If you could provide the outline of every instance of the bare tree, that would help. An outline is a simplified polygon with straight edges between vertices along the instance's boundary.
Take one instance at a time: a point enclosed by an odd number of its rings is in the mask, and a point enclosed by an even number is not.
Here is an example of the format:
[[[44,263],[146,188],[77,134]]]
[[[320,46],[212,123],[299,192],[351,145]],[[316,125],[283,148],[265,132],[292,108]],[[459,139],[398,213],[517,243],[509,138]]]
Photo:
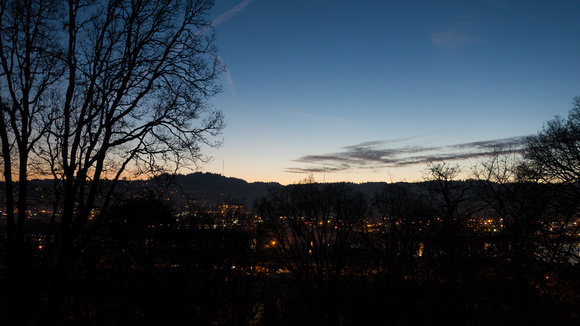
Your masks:
[[[8,242],[20,241],[23,231],[26,214],[27,183],[29,172],[29,160],[31,153],[46,130],[43,120],[48,111],[49,89],[63,74],[61,67],[58,62],[52,62],[50,53],[54,48],[55,37],[47,27],[55,16],[54,4],[49,1],[31,1],[23,2],[1,1],[0,6],[0,58],[1,62],[0,81],[0,135],[4,162],[3,171],[7,189],[6,208],[8,217]],[[14,216],[14,176],[18,182],[18,217]]]
[[[442,243],[449,269],[448,275],[450,282],[457,282],[459,263],[458,261],[463,253],[462,238],[465,233],[468,219],[474,215],[479,209],[474,204],[474,199],[470,190],[470,182],[466,181],[456,180],[461,171],[458,165],[450,165],[446,163],[429,164],[425,173],[425,185],[428,192],[431,203],[432,217],[432,226],[439,236],[443,236]]]
[[[469,222],[481,208],[476,203],[469,180],[465,181],[456,180],[461,171],[459,166],[445,163],[429,164],[425,173],[425,185],[429,195],[431,210],[430,232],[432,232],[431,239],[425,244],[427,255],[431,255],[434,249],[436,259],[435,263],[443,268],[440,275],[447,285],[450,323],[466,323],[473,309],[473,302],[470,302],[469,283],[473,282],[473,271],[470,262],[472,258],[469,251],[473,233],[469,228]]]
[[[485,222],[498,229],[497,233],[487,239],[490,248],[496,248],[490,254],[499,258],[504,257],[509,266],[520,295],[525,299],[530,286],[528,274],[533,272],[529,267],[533,265],[540,241],[538,237],[544,226],[549,223],[548,209],[551,199],[549,192],[541,191],[541,185],[527,177],[522,168],[522,158],[515,152],[498,150],[495,154],[481,160],[473,169],[473,174],[479,182],[475,183],[475,190],[480,200],[485,206]]]
[[[338,312],[337,301],[340,294],[338,290],[347,262],[348,251],[356,244],[356,232],[361,230],[367,211],[367,202],[362,194],[353,192],[346,184],[336,184],[323,186],[313,183],[291,185],[284,188],[271,189],[269,195],[259,200],[255,207],[262,218],[267,232],[267,244],[281,263],[281,267],[289,271],[297,283],[302,298],[318,324],[333,324],[337,322]]]
[[[551,204],[551,219],[543,222],[548,226],[542,232],[544,238],[543,244],[544,250],[542,256],[546,262],[550,263],[555,267],[561,268],[571,262],[578,263],[578,230],[580,219],[578,212],[580,207],[580,97],[575,97],[572,102],[572,106],[566,118],[558,116],[546,123],[541,131],[537,134],[528,138],[524,150],[525,165],[523,170],[527,175],[544,184],[553,200]]]
[[[215,138],[224,126],[222,114],[210,107],[207,101],[221,89],[215,82],[224,68],[216,53],[211,25],[206,19],[213,4],[212,0],[117,0],[19,1],[5,0],[0,3],[1,37],[1,113],[0,126],[7,197],[8,233],[12,243],[23,239],[27,197],[26,190],[31,166],[35,166],[35,172],[55,178],[58,197],[54,209],[55,229],[48,239],[56,252],[56,283],[51,288],[56,292],[60,291],[59,283],[65,279],[66,271],[75,242],[98,203],[101,212],[106,211],[110,196],[118,180],[129,171],[137,173],[155,173],[178,168],[185,164],[204,160],[201,145],[218,146],[220,141]],[[14,176],[18,176],[18,201],[14,200]]]
[[[374,206],[378,214],[377,221],[378,237],[377,246],[378,256],[382,258],[382,268],[391,286],[401,286],[406,284],[401,280],[414,280],[418,269],[417,258],[423,255],[424,244],[421,230],[427,228],[427,218],[428,212],[422,196],[416,192],[412,191],[407,185],[390,183],[385,185],[381,191],[375,195]]]
[[[573,99],[573,108],[569,111],[567,119],[557,116],[553,119],[547,122],[543,129],[536,135],[528,137],[524,152],[524,156],[535,170],[543,181],[550,182],[558,182],[575,186],[570,189],[577,194],[575,195],[580,197],[580,190],[577,186],[580,181],[580,96]]]
[[[499,149],[495,154],[483,159],[474,167],[473,172],[478,181],[474,184],[477,195],[485,205],[485,218],[496,226],[498,232],[486,237],[486,242],[492,250],[487,253],[495,274],[488,276],[497,280],[506,279],[513,283],[517,299],[514,307],[517,313],[533,319],[528,313],[530,305],[535,303],[540,298],[558,301],[569,301],[570,290],[576,282],[571,281],[576,277],[570,275],[578,261],[577,241],[578,227],[576,221],[578,217],[575,206],[569,204],[561,183],[550,184],[545,182],[532,162],[528,161],[514,151]]]
[[[58,1],[29,0],[31,1],[0,1],[0,143],[3,159],[2,166],[5,189],[5,197],[2,202],[2,210],[6,212],[7,256],[7,287],[5,294],[9,297],[7,311],[20,315],[28,304],[26,282],[27,272],[24,268],[29,258],[24,247],[25,224],[27,219],[28,180],[31,172],[30,160],[42,137],[48,130],[45,120],[50,113],[50,100],[52,96],[52,88],[64,74],[62,62],[55,60],[53,55],[59,49],[53,22],[58,18]]]

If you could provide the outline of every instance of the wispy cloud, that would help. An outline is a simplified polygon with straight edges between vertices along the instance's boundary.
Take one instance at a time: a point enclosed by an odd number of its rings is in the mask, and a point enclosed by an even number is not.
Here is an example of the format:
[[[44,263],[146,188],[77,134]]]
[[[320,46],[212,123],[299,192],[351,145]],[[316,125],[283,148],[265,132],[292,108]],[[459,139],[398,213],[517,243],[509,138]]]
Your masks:
[[[461,48],[466,45],[478,42],[477,32],[478,28],[479,16],[477,12],[467,12],[458,18],[456,21],[452,22],[446,27],[439,29],[430,34],[430,39],[432,43],[441,48],[454,50]]]
[[[455,29],[449,29],[447,30],[439,31],[431,34],[431,41],[436,45],[443,48],[454,49],[460,48],[466,44],[470,43],[472,39],[465,33]]]
[[[403,143],[403,140],[389,141],[371,141],[355,145],[343,147],[343,151],[318,155],[308,155],[294,161],[309,166],[288,168],[287,172],[297,173],[338,172],[351,170],[368,169],[394,168],[435,162],[463,160],[487,156],[493,153],[502,152],[520,152],[527,136],[515,137],[442,146],[423,146],[419,145],[409,146],[396,146],[397,143]]]

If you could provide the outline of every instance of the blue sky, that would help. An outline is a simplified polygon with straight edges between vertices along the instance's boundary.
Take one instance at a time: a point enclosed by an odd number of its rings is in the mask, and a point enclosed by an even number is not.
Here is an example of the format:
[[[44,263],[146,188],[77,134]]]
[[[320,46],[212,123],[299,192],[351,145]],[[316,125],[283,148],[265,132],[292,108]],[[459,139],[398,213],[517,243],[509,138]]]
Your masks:
[[[500,144],[518,144],[520,137],[536,133],[554,115],[565,115],[570,108],[572,98],[580,93],[580,1],[425,1],[261,0],[217,0],[213,15],[220,56],[229,68],[222,80],[224,91],[212,101],[214,105],[225,113],[227,126],[223,133],[224,143],[218,150],[206,149],[206,153],[215,158],[201,170],[254,181],[296,182],[311,175],[318,181],[419,181],[428,161],[456,162],[467,169],[478,160],[479,155]]]

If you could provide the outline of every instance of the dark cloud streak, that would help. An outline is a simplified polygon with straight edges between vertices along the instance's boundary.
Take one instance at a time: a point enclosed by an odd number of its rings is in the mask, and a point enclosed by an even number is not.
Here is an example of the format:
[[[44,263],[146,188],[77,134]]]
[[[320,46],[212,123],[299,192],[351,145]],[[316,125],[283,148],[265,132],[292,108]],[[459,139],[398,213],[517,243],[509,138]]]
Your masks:
[[[319,155],[309,155],[298,158],[295,162],[310,165],[307,167],[300,167],[288,168],[286,172],[299,173],[341,172],[356,169],[362,169],[395,168],[435,162],[463,160],[487,156],[493,153],[518,153],[522,151],[526,136],[482,141],[435,147],[411,146],[391,147],[399,141],[371,141],[344,147],[344,151]],[[387,147],[384,145],[392,145]]]

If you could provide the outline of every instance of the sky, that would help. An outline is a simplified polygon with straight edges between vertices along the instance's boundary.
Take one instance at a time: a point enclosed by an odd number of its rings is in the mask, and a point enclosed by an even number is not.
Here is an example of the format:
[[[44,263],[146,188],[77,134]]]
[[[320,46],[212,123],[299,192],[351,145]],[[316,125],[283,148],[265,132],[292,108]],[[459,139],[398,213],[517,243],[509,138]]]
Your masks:
[[[289,0],[216,0],[212,18],[220,56],[228,70],[222,77],[223,92],[212,100],[213,105],[224,112],[227,125],[222,135],[224,141],[219,149],[203,149],[214,159],[199,170],[243,179],[249,182],[272,181],[288,185],[312,176],[318,182],[421,181],[428,162],[460,164],[465,173],[486,154],[499,146],[519,148],[526,136],[537,133],[545,123],[556,115],[565,116],[571,107],[572,99],[580,94],[580,1],[514,0],[401,1]]]

